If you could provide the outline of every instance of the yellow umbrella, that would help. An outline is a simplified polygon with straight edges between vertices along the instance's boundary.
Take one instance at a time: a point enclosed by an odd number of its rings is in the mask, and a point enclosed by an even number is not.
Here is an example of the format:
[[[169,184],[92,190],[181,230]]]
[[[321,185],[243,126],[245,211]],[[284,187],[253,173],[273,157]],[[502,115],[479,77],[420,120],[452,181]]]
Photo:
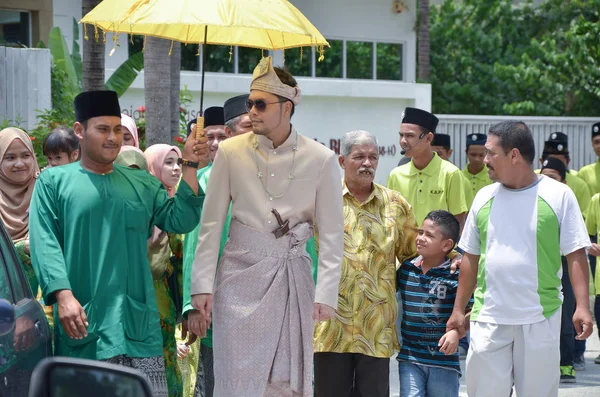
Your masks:
[[[187,43],[240,46],[271,50],[279,50],[307,46],[318,46],[321,60],[323,56],[323,47],[329,45],[322,35],[298,9],[286,0],[105,0],[83,17],[80,23],[93,25],[107,32],[146,35]],[[203,100],[205,61],[204,56],[202,68],[201,99],[200,109],[202,112]],[[198,118],[198,132],[203,126],[203,119]]]

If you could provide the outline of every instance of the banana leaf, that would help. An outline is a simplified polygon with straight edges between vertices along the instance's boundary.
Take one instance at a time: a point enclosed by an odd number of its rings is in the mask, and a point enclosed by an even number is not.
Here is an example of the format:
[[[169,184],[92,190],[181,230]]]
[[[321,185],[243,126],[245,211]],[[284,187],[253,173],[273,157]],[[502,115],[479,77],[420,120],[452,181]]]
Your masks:
[[[69,83],[71,84],[74,91],[77,91],[81,88],[77,76],[71,55],[69,53],[67,45],[59,27],[54,27],[50,30],[48,46],[52,55],[54,64],[65,72],[68,78]]]
[[[75,71],[77,76],[77,80],[81,86],[82,78],[82,61],[79,43],[79,29],[77,21],[74,17],[73,20],[73,36],[72,51],[71,56]]]
[[[128,89],[135,79],[140,71],[144,68],[144,59],[143,52],[141,51],[133,55],[116,69],[105,84],[106,89],[116,91],[119,97]]]

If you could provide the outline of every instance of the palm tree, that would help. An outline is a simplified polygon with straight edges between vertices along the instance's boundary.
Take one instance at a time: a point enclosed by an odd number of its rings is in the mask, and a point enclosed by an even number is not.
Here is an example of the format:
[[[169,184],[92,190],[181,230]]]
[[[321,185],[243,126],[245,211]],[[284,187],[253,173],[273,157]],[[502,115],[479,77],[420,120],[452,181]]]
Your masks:
[[[84,37],[88,36],[89,40],[83,40],[82,78],[82,87],[83,91],[98,90],[103,90],[105,81],[105,45],[103,39],[102,31],[101,30],[97,41],[95,38],[94,27],[90,25],[86,25],[84,33]],[[82,15],[85,15],[99,4],[102,0],[82,0]]]
[[[418,80],[425,82],[429,81],[430,71],[430,41],[429,26],[430,4],[429,0],[419,0],[417,33],[418,55],[418,70],[417,74]]]
[[[144,90],[146,111],[145,115],[146,123],[146,147],[159,143],[171,143],[172,116],[171,95],[171,60],[169,56],[170,41],[163,39],[147,36],[146,40],[144,56]]]
[[[171,136],[175,137],[179,135],[180,121],[180,82],[181,60],[181,43],[175,42],[173,45],[172,52],[170,57],[171,87],[170,97],[171,101],[170,105],[171,111]]]

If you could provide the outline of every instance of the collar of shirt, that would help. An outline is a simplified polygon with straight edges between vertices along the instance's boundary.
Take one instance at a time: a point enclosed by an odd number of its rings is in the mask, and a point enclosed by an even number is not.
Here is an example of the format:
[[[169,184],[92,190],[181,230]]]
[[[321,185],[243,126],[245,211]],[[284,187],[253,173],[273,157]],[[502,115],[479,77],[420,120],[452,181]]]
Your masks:
[[[420,173],[429,176],[435,176],[439,174],[440,166],[441,166],[442,160],[437,153],[433,152],[433,158],[424,169],[418,170],[414,165],[412,159],[410,163],[410,168],[409,175],[416,175]]]
[[[418,270],[419,273],[423,273],[421,266],[423,259],[424,258],[420,255],[403,263],[413,268],[413,270]],[[450,269],[451,265],[451,260],[447,256],[446,259],[443,263],[438,266],[434,267],[429,270],[428,274],[433,271],[440,271],[444,272]]]
[[[297,132],[292,125],[291,132],[285,142],[281,145],[274,149],[273,142],[264,135],[258,135],[254,134],[258,137],[259,146],[267,150],[286,150],[293,147],[296,141],[296,136]],[[252,144],[255,140],[251,140]]]
[[[485,179],[488,175],[488,171],[487,166],[484,165],[484,166],[480,172],[476,174],[471,174],[468,169],[470,163],[466,163],[468,164],[465,167],[465,172],[470,176],[474,177],[478,179]]]
[[[345,181],[342,181],[343,192],[342,192],[344,197],[348,196],[352,197],[353,200],[355,200],[359,207],[365,205],[375,198],[376,198],[381,202],[382,202],[382,198],[381,187],[375,183],[374,182],[372,183],[373,187],[373,189],[371,193],[367,199],[364,202],[360,203],[352,194],[345,183]]]

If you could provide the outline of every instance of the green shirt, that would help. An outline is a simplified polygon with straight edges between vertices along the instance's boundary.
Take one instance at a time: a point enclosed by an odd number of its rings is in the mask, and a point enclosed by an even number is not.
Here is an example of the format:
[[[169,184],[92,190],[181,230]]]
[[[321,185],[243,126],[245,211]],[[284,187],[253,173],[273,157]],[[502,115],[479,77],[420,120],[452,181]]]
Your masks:
[[[183,261],[183,312],[184,318],[187,318],[187,313],[192,309],[190,288],[192,268],[200,229],[200,221],[195,228],[189,233],[184,236]],[[202,190],[206,191],[212,167],[212,163],[207,166],[197,171],[197,175],[199,184]],[[219,254],[219,260],[227,242],[229,233],[229,228],[231,220],[231,203],[229,209],[224,225],[221,238]],[[208,347],[212,347],[212,323],[207,332],[206,337],[202,339],[201,343]]]
[[[182,233],[190,231],[197,224],[204,195],[195,196],[188,184],[182,182],[174,198],[169,198],[160,181],[145,171],[115,165],[113,172],[104,175],[88,172],[77,162],[68,165],[51,168],[42,172],[35,186],[30,209],[30,238],[32,261],[46,305],[56,303],[54,292],[69,288],[85,310],[89,323],[88,336],[80,341],[66,336],[55,310],[55,349],[56,355],[102,360],[121,355],[132,357],[163,356],[161,331],[154,287],[147,257],[147,240],[154,225],[167,232]]]
[[[469,164],[468,162],[466,166],[462,171],[468,182],[472,197],[474,198],[480,189],[484,187],[493,183],[494,182],[490,179],[487,166],[484,165],[483,169],[478,173],[474,175],[470,173],[468,169]]]
[[[465,197],[464,178],[459,169],[448,161],[443,161],[435,152],[433,158],[423,170],[419,170],[414,166],[413,161],[395,168],[389,175],[387,187],[400,192],[413,208],[417,224],[421,225],[427,214],[434,210],[446,210],[455,215],[467,212],[467,201]]]
[[[594,236],[598,235],[598,230],[600,226],[600,194],[595,194],[591,199],[587,212],[587,216],[585,219],[586,228],[589,235]],[[596,294],[600,294],[600,277],[597,272],[595,279],[595,288]]]
[[[589,185],[590,191],[592,195],[600,193],[600,158],[596,163],[590,164],[583,167],[579,170],[577,176],[583,180]]]

